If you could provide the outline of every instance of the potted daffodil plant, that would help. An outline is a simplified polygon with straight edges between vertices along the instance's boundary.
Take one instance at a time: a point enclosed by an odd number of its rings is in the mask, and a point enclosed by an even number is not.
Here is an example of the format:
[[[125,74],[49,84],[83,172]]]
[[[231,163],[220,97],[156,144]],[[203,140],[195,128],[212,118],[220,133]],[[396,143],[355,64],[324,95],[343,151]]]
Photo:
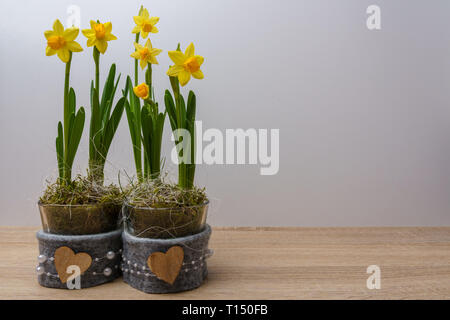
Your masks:
[[[135,51],[130,55],[135,61],[134,88],[128,90],[129,96],[126,109],[136,169],[137,183],[132,186],[125,207],[128,231],[137,237],[158,238],[173,238],[197,233],[205,227],[208,200],[204,190],[194,187],[195,159],[195,135],[194,131],[196,102],[195,94],[191,91],[186,105],[180,91],[180,85],[185,86],[192,77],[202,80],[203,74],[200,68],[205,58],[194,54],[194,44],[190,44],[184,53],[178,50],[169,52],[169,56],[175,64],[167,70],[175,99],[167,89],[165,96],[165,110],[161,111],[155,97],[155,90],[152,79],[153,66],[158,65],[157,56],[163,51],[153,47],[149,35],[159,32],[156,25],[160,18],[150,16],[147,9],[141,7],[139,15],[134,17],[136,25],[131,32],[136,33]],[[175,137],[182,128],[189,132],[189,147],[181,137],[176,137],[176,145],[179,150],[180,156],[178,184],[165,183],[161,175],[162,166],[164,162],[161,158],[161,151],[163,132],[166,115],[168,116]],[[138,65],[145,73],[144,81],[139,84]],[[191,149],[188,160],[183,154],[183,146]],[[127,89],[133,86],[132,79],[127,77]],[[139,44],[140,35],[144,38],[145,45]]]
[[[112,280],[119,275],[118,264],[121,247],[121,233],[119,222],[122,203],[122,194],[117,186],[111,185],[105,186],[103,171],[108,151],[122,115],[126,96],[119,99],[113,108],[114,96],[120,79],[115,80],[116,66],[112,64],[100,100],[99,67],[100,54],[104,54],[108,45],[108,41],[117,39],[111,32],[112,26],[110,22],[104,23],[91,21],[91,28],[82,31],[87,38],[87,47],[93,47],[93,56],[95,67],[95,82],[91,81],[91,115],[89,133],[89,169],[86,178],[79,175],[72,177],[72,167],[85,125],[85,111],[83,107],[77,108],[75,91],[70,85],[70,76],[73,54],[84,50],[76,40],[80,29],[73,27],[65,28],[58,19],[53,23],[53,29],[44,33],[47,43],[46,56],[56,55],[65,65],[65,74],[63,99],[63,121],[57,124],[56,150],[58,169],[58,177],[54,183],[50,183],[38,202],[43,228],[38,234],[40,249],[39,264],[37,268],[38,278],[41,285],[50,287],[67,288],[67,278],[69,271],[62,267],[77,251],[81,251],[89,257],[84,260],[84,264],[80,264],[81,286],[88,287]],[[61,257],[58,253],[65,250],[65,254]]]
[[[150,16],[148,10],[142,7],[134,18],[135,26],[131,33],[136,33],[133,51],[130,56],[134,59],[134,85],[132,77],[128,77],[124,92],[128,92],[128,99],[125,105],[133,151],[137,181],[133,181],[129,187],[124,205],[125,228],[123,237],[124,245],[124,262],[122,266],[125,281],[134,287],[145,292],[154,293],[175,292],[195,288],[203,282],[207,272],[205,261],[208,241],[211,230],[206,223],[208,201],[205,190],[194,186],[195,162],[195,130],[196,96],[190,91],[186,102],[180,89],[189,83],[190,78],[203,79],[203,74],[200,68],[205,58],[195,54],[194,44],[190,44],[183,53],[178,45],[177,50],[168,52],[170,58],[174,64],[167,71],[168,79],[173,91],[173,97],[168,89],[164,97],[165,108],[161,110],[155,94],[156,88],[152,78],[152,73],[158,69],[158,55],[163,51],[155,48],[149,36],[158,33],[157,24],[160,18]],[[166,117],[172,129],[179,158],[177,184],[166,182],[163,168],[164,160],[161,156],[163,132]],[[162,251],[171,254],[178,256],[166,270],[160,270],[159,257],[155,251]],[[194,269],[181,268],[183,261],[192,265],[198,262]],[[139,82],[139,68],[144,72],[143,82]],[[144,44],[138,43],[141,37]]]

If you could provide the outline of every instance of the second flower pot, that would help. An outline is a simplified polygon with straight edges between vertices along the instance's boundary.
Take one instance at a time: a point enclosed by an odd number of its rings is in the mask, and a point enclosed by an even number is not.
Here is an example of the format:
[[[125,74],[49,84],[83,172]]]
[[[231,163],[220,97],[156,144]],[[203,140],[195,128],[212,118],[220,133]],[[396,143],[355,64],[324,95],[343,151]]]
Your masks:
[[[139,238],[132,235],[125,230],[123,234],[123,255],[121,269],[123,273],[123,280],[131,286],[146,293],[170,293],[190,290],[199,287],[205,279],[208,273],[206,259],[212,255],[212,250],[208,249],[208,244],[211,232],[211,227],[207,224],[202,231],[196,234],[187,236],[170,239],[159,239]]]
[[[141,238],[164,239],[181,237],[195,234],[201,232],[205,227],[209,203],[208,201],[200,205],[182,207],[166,208],[136,207],[126,203],[124,206],[124,215],[126,223],[126,229],[129,234]]]

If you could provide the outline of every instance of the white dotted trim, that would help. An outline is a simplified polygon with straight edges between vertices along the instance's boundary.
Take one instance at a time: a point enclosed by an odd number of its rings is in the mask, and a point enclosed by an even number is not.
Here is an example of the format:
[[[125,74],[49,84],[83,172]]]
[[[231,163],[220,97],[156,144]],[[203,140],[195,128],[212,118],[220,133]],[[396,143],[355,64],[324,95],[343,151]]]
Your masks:
[[[122,256],[122,261],[121,268],[122,272],[127,273],[134,274],[139,276],[142,275],[146,277],[156,277],[146,265],[142,265],[127,259],[125,256]],[[209,249],[204,255],[202,255],[197,259],[192,260],[188,262],[183,262],[180,272],[188,272],[194,270],[194,271],[201,267],[205,266],[205,260],[213,255],[213,251]],[[185,266],[192,266],[192,268],[188,268]]]
[[[94,271],[89,273],[84,273],[81,275],[91,274],[89,275],[100,276],[105,276],[104,273],[104,269],[103,271],[99,272]],[[53,274],[49,272],[45,272],[40,275],[44,275],[50,277],[59,278],[59,275],[57,274]],[[114,269],[118,269],[119,267],[120,266],[116,265],[115,264]],[[107,276],[105,277],[109,277],[111,275]],[[112,273],[111,274],[112,276]]]
[[[104,259],[107,259],[111,261],[114,259],[119,258],[120,260],[120,256],[122,252],[122,249],[119,249],[117,252],[113,251],[108,251],[105,255],[101,257],[97,257],[93,258],[93,261],[98,262]],[[40,254],[38,258],[38,264],[36,268],[41,267],[46,264],[51,263],[53,263],[55,259],[54,257],[48,257],[48,258],[44,255]],[[111,267],[111,272],[108,276],[104,274],[105,270],[106,269],[110,267],[105,267],[105,269],[101,271],[93,271],[88,273],[88,274],[96,276],[101,276],[110,277],[113,273],[113,268],[118,270],[119,266],[120,265],[114,265],[114,267]],[[37,275],[44,275],[49,277],[58,278],[59,278],[59,274],[53,274],[49,272],[44,272],[40,274]],[[111,252],[115,253],[113,258],[108,258],[108,253],[110,253]],[[43,256],[45,257],[45,261],[41,262],[39,262],[39,258],[40,258]]]
[[[108,251],[104,256],[100,257],[95,257],[94,256],[93,261],[98,262],[108,257],[107,256],[107,255],[110,251]],[[115,256],[114,258],[107,260],[112,260],[116,258],[117,256],[121,255],[122,251],[122,249],[120,249],[116,252],[112,251],[110,252],[114,252]],[[55,258],[53,257],[49,257],[43,262],[38,264],[45,264],[43,263],[53,262]]]

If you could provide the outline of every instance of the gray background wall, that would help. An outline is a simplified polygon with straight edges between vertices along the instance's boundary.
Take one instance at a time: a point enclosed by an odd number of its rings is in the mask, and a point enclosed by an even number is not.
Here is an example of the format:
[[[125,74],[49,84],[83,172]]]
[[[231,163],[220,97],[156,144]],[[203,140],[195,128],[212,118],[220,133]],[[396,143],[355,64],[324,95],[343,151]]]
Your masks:
[[[107,65],[117,61],[119,72],[132,74],[132,17],[142,2],[152,14],[161,17],[159,24],[160,33],[152,37],[154,47],[165,49],[154,72],[158,100],[162,102],[162,91],[170,85],[165,74],[169,61],[167,54],[180,41],[185,45],[194,40],[198,53],[207,57],[204,65],[205,81],[192,81],[188,86],[198,93],[198,118],[203,120],[205,128],[280,128],[280,172],[273,176],[260,176],[258,165],[199,166],[196,183],[206,186],[213,201],[209,221],[215,225],[318,226],[401,225],[450,225],[450,1],[317,0],[303,1],[220,0],[86,1],[21,1],[1,0],[0,5],[0,148],[1,152],[0,181],[0,225],[38,225],[39,217],[36,202],[47,178],[56,177],[54,142],[57,121],[62,117],[63,64],[55,57],[46,58],[43,31],[50,28],[56,17],[65,23],[67,5],[76,4],[81,8],[82,28],[87,28],[90,18],[113,22],[113,33],[120,39],[110,43],[106,56],[102,56],[102,76],[104,80]],[[131,174],[134,170],[128,128],[124,117],[111,149],[107,174],[113,181],[121,167]],[[89,82],[94,77],[90,48],[74,57],[71,81],[80,103],[88,108]],[[374,3],[381,7],[382,30],[370,32],[366,27],[366,7]],[[77,172],[84,172],[87,163],[88,147],[85,134],[75,161]],[[167,153],[171,147],[168,122],[165,140]],[[80,34],[78,41],[86,48],[86,39]],[[167,168],[175,172],[176,167],[171,165]]]

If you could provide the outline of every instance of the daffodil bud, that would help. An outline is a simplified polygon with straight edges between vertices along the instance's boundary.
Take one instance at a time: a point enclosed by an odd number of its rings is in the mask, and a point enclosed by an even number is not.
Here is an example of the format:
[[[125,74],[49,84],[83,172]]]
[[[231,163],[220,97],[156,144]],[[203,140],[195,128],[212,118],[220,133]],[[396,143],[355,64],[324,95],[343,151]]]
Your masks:
[[[142,99],[147,99],[149,96],[149,87],[146,83],[142,83],[137,86],[134,87],[133,90],[136,96]]]

